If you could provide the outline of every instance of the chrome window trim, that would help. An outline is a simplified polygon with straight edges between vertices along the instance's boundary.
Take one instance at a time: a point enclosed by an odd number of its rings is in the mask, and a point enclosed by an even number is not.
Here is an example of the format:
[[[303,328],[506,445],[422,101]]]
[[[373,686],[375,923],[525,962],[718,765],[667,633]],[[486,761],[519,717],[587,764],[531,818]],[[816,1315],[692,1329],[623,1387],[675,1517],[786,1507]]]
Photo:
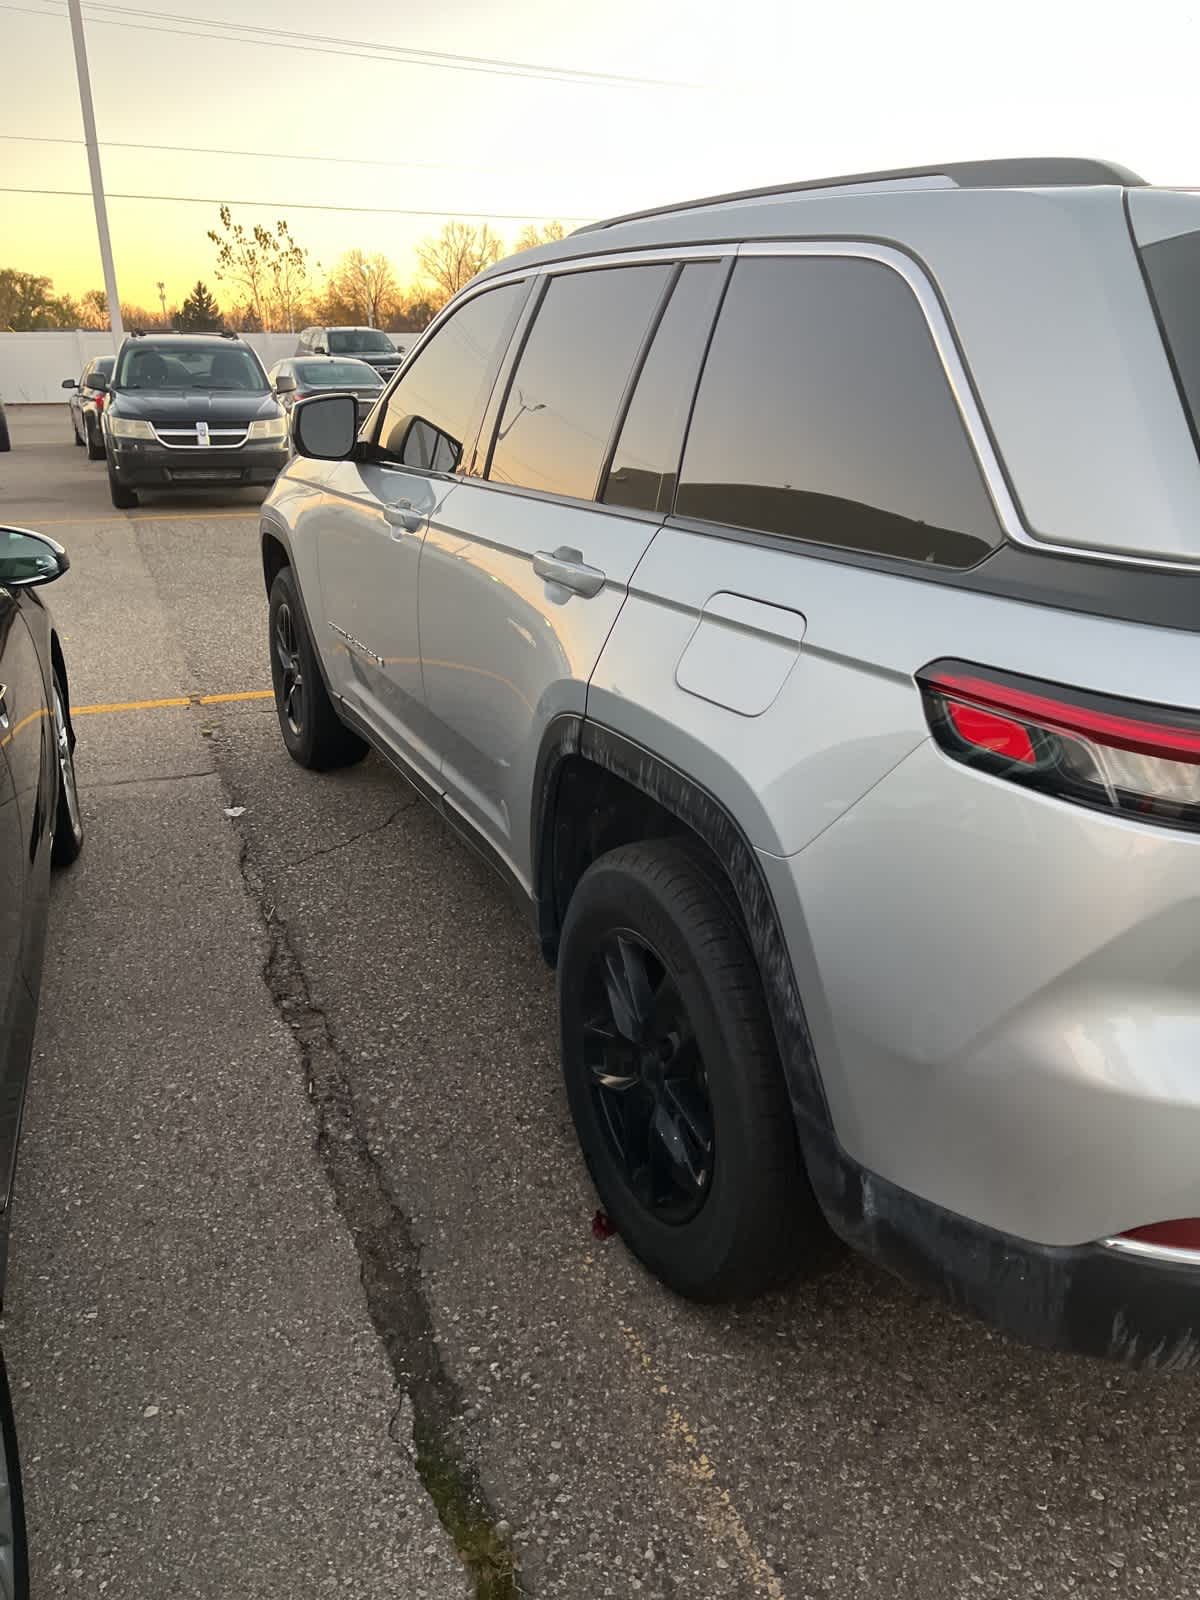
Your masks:
[[[513,269],[465,286],[443,309],[408,351],[404,366],[413,359],[449,314],[474,296],[507,283],[575,271],[663,262],[770,256],[869,259],[891,269],[903,278],[920,307],[1003,533],[1012,542],[1034,551],[1094,563],[1190,573],[1200,571],[1200,562],[1139,555],[1060,543],[1032,533],[1022,520],[963,361],[948,318],[925,268],[900,248],[868,240],[834,240],[822,238],[716,242],[707,245],[665,246],[633,250],[608,249]]]
[[[1100,1241],[1104,1248],[1158,1262],[1184,1264],[1200,1271],[1200,1251],[1189,1250],[1171,1246],[1159,1245],[1144,1241],[1119,1237],[1111,1237]]]

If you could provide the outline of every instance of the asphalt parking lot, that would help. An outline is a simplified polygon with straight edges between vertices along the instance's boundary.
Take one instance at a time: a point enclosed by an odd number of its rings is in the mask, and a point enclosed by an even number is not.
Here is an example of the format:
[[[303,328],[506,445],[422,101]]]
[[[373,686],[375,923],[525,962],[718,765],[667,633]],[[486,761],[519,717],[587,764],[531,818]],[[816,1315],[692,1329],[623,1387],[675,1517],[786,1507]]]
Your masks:
[[[557,1073],[552,980],[507,892],[380,761],[325,777],[298,770],[283,751],[270,698],[255,495],[153,499],[131,514],[112,511],[103,469],[71,446],[65,406],[13,411],[14,453],[0,459],[0,516],[65,542],[73,570],[46,595],[65,640],[88,836],[83,859],[56,884],[39,1035],[21,1159],[4,1338],[22,1436],[37,1597],[440,1600],[443,1595],[910,1600],[1100,1593],[1172,1599],[1200,1594],[1200,1383],[1023,1350],[855,1261],[748,1309],[702,1309],[671,1299],[612,1241],[592,1237],[593,1207]]]

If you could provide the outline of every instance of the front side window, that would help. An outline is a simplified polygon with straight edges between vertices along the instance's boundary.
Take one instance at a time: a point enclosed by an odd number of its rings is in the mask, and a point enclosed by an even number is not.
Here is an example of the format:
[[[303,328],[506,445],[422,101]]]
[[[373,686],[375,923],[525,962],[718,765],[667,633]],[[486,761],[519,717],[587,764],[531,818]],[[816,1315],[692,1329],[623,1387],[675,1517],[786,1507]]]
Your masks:
[[[566,272],[551,279],[515,370],[497,431],[488,476],[492,480],[575,498],[593,499],[622,397],[651,322],[673,272],[671,264]]]
[[[378,330],[364,329],[330,330],[328,337],[328,346],[330,355],[353,355],[367,353],[380,353],[395,354],[395,347],[387,334]]]
[[[234,346],[189,346],[182,342],[149,346],[137,341],[122,351],[116,374],[116,387],[129,390],[223,390],[261,392],[269,388],[264,371],[253,354],[247,348]]]
[[[528,287],[524,281],[497,287],[471,298],[434,333],[390,394],[381,425],[377,448],[389,459],[424,471],[453,472],[460,469],[464,452],[473,437]]]
[[[960,568],[974,565],[1002,540],[1001,530],[923,313],[905,279],[881,262],[834,257],[743,259],[734,270],[703,371],[683,460],[675,509],[680,515],[862,552]]]

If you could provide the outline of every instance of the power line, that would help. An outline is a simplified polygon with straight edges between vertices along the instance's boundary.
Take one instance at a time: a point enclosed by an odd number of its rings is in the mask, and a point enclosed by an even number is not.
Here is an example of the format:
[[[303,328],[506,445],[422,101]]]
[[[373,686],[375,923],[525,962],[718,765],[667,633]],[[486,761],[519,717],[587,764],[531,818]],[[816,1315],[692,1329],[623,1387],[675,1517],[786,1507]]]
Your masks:
[[[95,23],[166,34],[220,40],[223,34],[234,34],[239,43],[364,59],[391,60],[398,64],[571,83],[599,87],[633,87],[690,91],[710,86],[679,80],[663,80],[613,73],[599,73],[581,69],[507,61],[501,58],[478,57],[393,45],[382,42],[302,33],[191,15],[142,11],[88,0],[89,19]],[[2,9],[44,16],[62,16],[63,12],[4,4]],[[194,23],[208,32],[177,25]],[[247,38],[247,34],[267,35],[262,38]],[[115,13],[111,16],[93,14],[101,11]],[[132,20],[152,17],[155,21]]]
[[[466,172],[487,174],[502,173],[511,174],[512,167],[490,168],[464,163],[412,162],[387,161],[376,158],[345,157],[287,152],[271,152],[205,147],[192,147],[141,142],[100,140],[101,148],[224,156],[242,158],[267,159],[376,167],[407,170],[411,169]],[[0,140],[11,142],[30,142],[82,148],[85,141],[56,136],[35,136],[0,133]]]
[[[464,211],[453,209],[420,209],[371,206],[335,205],[277,200],[220,199],[208,197],[106,192],[110,199],[194,204],[286,210],[306,210],[330,212],[345,212],[488,221],[528,221],[539,216],[549,218],[552,214],[546,211],[507,213]],[[0,186],[0,193],[11,193],[37,196],[90,197],[90,191],[25,187]],[[564,222],[583,222],[595,219],[554,213],[555,219]]]

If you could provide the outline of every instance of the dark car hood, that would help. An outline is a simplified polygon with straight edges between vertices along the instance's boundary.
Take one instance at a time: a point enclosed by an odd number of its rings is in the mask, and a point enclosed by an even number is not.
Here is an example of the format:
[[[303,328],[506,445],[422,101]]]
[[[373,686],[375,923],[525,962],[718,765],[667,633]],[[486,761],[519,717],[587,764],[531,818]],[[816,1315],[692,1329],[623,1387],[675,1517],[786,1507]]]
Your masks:
[[[363,362],[372,367],[394,367],[398,366],[402,358],[398,351],[388,352],[381,351],[366,353],[356,353],[352,358]],[[341,359],[351,359],[351,357],[345,357]]]
[[[162,422],[169,421],[188,422],[202,420],[212,423],[235,422],[277,417],[282,413],[275,396],[269,392],[195,390],[191,391],[140,389],[115,391],[108,409],[112,415]]]

